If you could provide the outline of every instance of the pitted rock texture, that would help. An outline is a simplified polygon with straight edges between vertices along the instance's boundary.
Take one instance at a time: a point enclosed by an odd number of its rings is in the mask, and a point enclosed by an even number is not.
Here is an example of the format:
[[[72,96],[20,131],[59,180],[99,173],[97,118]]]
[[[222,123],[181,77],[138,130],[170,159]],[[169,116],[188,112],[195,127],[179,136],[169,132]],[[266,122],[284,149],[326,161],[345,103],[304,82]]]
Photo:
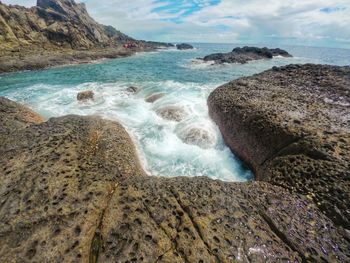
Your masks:
[[[350,220],[350,72],[350,67],[344,67],[306,64],[308,65],[291,65],[279,68],[275,68],[254,76],[235,80],[217,89],[210,95],[208,102],[210,114],[220,127],[226,142],[234,152],[253,168],[257,179],[281,186],[293,192],[305,195],[310,199],[331,219],[339,226],[344,227],[344,234],[349,240]]]
[[[307,198],[291,193],[282,188],[264,182],[244,183],[226,183],[203,177],[193,178],[166,178],[145,176],[139,164],[133,144],[124,129],[117,123],[94,117],[66,116],[38,124],[29,122],[22,128],[7,134],[0,134],[5,139],[0,149],[0,255],[2,262],[233,262],[238,261],[249,262],[301,262],[312,261],[345,262],[350,260],[349,241],[344,239],[332,222]],[[0,117],[7,114],[5,107]],[[11,109],[8,116],[14,116]],[[14,117],[12,121],[17,122],[18,117]]]
[[[230,52],[226,53],[217,53],[206,56],[202,59],[205,61],[213,61],[218,64],[229,63],[237,63],[244,64],[250,61],[256,60],[267,59],[271,59],[275,56],[292,57],[287,51],[277,48],[274,49],[251,47],[246,46],[242,48],[239,47],[235,48]]]
[[[2,140],[4,140],[6,136],[10,135],[14,132],[29,126],[33,124],[37,124],[42,122],[45,120],[41,116],[30,109],[26,107],[7,99],[3,97],[0,97],[0,133],[1,135],[0,140],[0,144],[2,144]]]

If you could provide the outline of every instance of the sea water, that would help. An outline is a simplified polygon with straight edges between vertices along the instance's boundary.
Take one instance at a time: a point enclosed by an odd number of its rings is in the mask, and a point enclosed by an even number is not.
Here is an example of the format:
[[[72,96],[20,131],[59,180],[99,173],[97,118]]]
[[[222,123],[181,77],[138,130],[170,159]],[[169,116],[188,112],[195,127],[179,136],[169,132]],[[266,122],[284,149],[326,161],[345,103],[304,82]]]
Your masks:
[[[275,66],[280,66],[292,63],[322,63],[342,65],[349,65],[350,50],[303,47],[282,47],[292,54],[293,58],[276,57],[271,60],[256,61],[245,64],[217,65],[202,62],[196,58],[217,52],[228,52],[237,45],[219,44],[194,44],[195,50],[179,51],[173,48],[147,53],[140,53],[127,58],[104,60],[89,64],[60,67],[39,71],[31,71],[0,75],[0,95],[27,105],[47,118],[70,114],[87,115],[98,115],[108,119],[118,121],[124,125],[134,141],[143,167],[149,174],[169,177],[180,176],[205,176],[226,181],[245,181],[253,178],[252,173],[235,157],[224,143],[218,128],[208,115],[207,98],[215,88],[231,80],[261,72]],[[155,112],[166,107],[177,107],[182,109],[185,117],[179,122],[164,119]],[[77,92],[91,89],[95,94],[95,100],[86,102],[78,102],[76,98]],[[145,98],[156,93],[161,93],[165,95],[153,103],[146,103]],[[126,91],[129,86],[140,88],[137,93]],[[198,133],[191,134],[192,130]]]

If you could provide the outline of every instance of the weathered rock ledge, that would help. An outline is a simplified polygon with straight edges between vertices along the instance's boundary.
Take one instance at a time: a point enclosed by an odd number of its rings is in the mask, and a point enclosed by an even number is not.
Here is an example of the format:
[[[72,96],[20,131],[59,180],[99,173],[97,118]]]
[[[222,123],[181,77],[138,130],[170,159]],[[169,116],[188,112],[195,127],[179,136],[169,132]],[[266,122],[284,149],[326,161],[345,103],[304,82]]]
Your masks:
[[[309,65],[291,65],[279,68],[275,68],[254,76],[235,80],[217,89],[209,96],[208,103],[211,117],[217,122],[227,143],[235,153],[239,155],[255,172],[257,180],[264,181],[280,186],[294,193],[303,194],[313,201],[335,224],[343,229],[344,236],[349,240],[350,218],[350,67],[343,67],[307,64]]]
[[[1,97],[0,104],[0,140],[0,259],[5,262],[230,262],[237,261],[268,262],[289,261],[298,262],[315,261],[344,262],[350,260],[349,242],[331,221],[307,198],[289,192],[283,188],[264,182],[238,183],[226,183],[205,178],[166,178],[145,176],[139,164],[133,144],[124,129],[117,123],[96,117],[67,116],[42,122],[41,117],[24,107]]]
[[[230,63],[237,63],[244,64],[250,61],[256,60],[267,59],[271,59],[275,56],[292,57],[287,51],[277,48],[271,49],[264,47],[265,48],[250,47],[246,46],[242,48],[239,47],[235,48],[230,52],[226,53],[217,53],[208,55],[203,58],[204,61],[209,62],[211,61],[217,64]]]

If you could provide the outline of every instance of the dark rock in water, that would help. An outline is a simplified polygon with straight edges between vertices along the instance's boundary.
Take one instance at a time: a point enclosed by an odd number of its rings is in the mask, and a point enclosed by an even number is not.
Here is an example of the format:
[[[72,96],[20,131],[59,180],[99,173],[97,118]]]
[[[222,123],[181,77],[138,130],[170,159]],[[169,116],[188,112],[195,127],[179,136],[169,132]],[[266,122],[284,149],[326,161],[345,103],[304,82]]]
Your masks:
[[[167,120],[169,120],[179,122],[183,120],[186,116],[186,113],[184,109],[180,107],[174,106],[169,106],[159,109],[157,109],[156,112],[158,115]]]
[[[184,43],[182,44],[177,44],[176,46],[178,50],[187,50],[195,48],[193,46],[189,44]]]
[[[338,226],[350,231],[350,211],[349,207],[350,193],[350,124],[350,67],[344,67],[306,64],[308,65],[291,65],[270,70],[254,76],[235,80],[215,90],[208,99],[210,114],[219,126],[227,144],[247,163],[253,168],[257,179],[281,186],[295,193],[306,195],[311,200]]]
[[[207,130],[195,127],[187,127],[183,129],[182,129],[178,132],[178,136],[184,143],[192,145],[196,145],[204,149],[207,149],[214,146],[216,141],[216,137],[211,133]]]
[[[149,103],[153,103],[157,100],[161,98],[167,94],[163,93],[155,93],[151,95],[144,100]]]
[[[281,261],[300,262],[349,262],[349,241],[344,239],[333,223],[307,198],[291,193],[286,189],[263,182],[239,183],[226,183],[203,177],[191,178],[168,178],[145,176],[140,166],[133,143],[121,125],[96,117],[69,116],[51,119],[43,123],[37,123],[29,118],[26,123],[26,114],[31,111],[15,103],[8,104],[8,100],[0,99],[0,121],[6,118],[8,127],[15,127],[20,119],[24,126],[8,133],[0,129],[0,209],[0,262],[157,262],[229,262],[246,258],[253,262],[277,262]]]
[[[226,53],[219,53],[208,55],[203,58],[204,61],[213,61],[219,64],[226,63],[239,63],[243,64],[253,60],[268,59],[272,59],[274,56],[293,57],[286,51],[278,48],[274,49],[263,48],[251,47],[245,47],[241,48],[239,47],[232,50],[232,52]]]
[[[80,101],[93,100],[94,96],[94,92],[90,90],[86,91],[83,91],[78,93],[77,96],[77,100]]]
[[[134,86],[131,86],[127,88],[127,91],[131,93],[137,93],[139,90],[139,88]]]

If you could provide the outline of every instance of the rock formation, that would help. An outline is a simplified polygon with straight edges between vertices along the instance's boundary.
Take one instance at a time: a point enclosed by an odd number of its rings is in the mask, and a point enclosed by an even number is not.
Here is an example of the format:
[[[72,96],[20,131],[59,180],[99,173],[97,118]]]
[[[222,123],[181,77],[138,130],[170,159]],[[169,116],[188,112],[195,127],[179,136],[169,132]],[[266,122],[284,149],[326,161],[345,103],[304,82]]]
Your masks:
[[[77,94],[77,100],[79,101],[83,101],[92,100],[94,97],[94,92],[90,90],[86,90],[88,91],[82,91]]]
[[[160,46],[168,46],[168,44],[138,41],[124,34],[112,27],[99,24],[94,19],[89,16],[84,3],[77,3],[73,0],[37,0],[37,6],[31,8],[27,8],[16,5],[7,5],[0,3],[0,73],[4,72],[28,69],[38,69],[60,64],[71,63],[82,61],[84,62],[99,58],[112,58],[129,55],[136,50],[139,51],[153,49]],[[135,50],[129,50],[122,47],[126,43],[133,43]]]
[[[263,48],[251,47],[245,47],[242,48],[238,47],[233,49],[230,53],[217,53],[209,55],[204,57],[203,60],[207,62],[209,61],[213,61],[218,64],[229,63],[239,63],[244,64],[250,61],[264,59],[272,59],[274,56],[293,57],[286,51],[278,48],[274,49]]]
[[[350,260],[349,242],[331,221],[308,198],[290,193],[284,188],[263,182],[239,183],[227,183],[203,178],[163,178],[144,175],[131,140],[123,128],[117,123],[96,117],[65,116],[42,122],[41,117],[17,103],[0,98],[0,141],[0,254],[1,261],[6,262],[215,262],[249,261],[260,262],[296,261],[301,262],[314,261],[345,262]]]
[[[257,180],[264,181],[284,187],[292,192],[305,195],[317,205],[336,225],[342,227],[349,241],[350,233],[350,126],[350,67],[343,67],[307,64],[309,65],[291,65],[279,68],[275,68],[254,76],[233,81],[220,87],[211,94],[208,100],[210,114],[219,126],[227,144],[254,170]]]
[[[180,44],[177,44],[176,46],[178,50],[187,50],[195,48],[192,46],[192,45],[184,43]]]
[[[145,101],[149,103],[153,103],[159,99],[165,96],[167,94],[163,93],[156,93],[152,94],[145,99]]]
[[[186,112],[182,107],[176,106],[167,106],[156,110],[156,113],[163,118],[167,120],[179,122],[183,120],[186,116]]]

